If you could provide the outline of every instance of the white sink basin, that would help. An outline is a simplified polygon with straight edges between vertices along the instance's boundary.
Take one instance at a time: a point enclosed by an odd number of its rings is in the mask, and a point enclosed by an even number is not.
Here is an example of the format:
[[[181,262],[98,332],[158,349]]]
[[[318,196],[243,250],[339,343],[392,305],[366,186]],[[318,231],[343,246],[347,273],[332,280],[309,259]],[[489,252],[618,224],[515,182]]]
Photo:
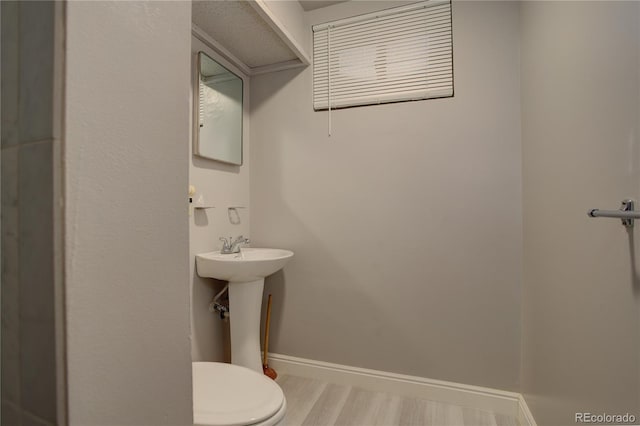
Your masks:
[[[218,251],[196,255],[196,262],[197,272],[199,276],[234,282],[246,282],[258,280],[274,273],[283,267],[294,254],[288,250],[263,248],[242,248],[241,253],[235,254],[222,254]]]

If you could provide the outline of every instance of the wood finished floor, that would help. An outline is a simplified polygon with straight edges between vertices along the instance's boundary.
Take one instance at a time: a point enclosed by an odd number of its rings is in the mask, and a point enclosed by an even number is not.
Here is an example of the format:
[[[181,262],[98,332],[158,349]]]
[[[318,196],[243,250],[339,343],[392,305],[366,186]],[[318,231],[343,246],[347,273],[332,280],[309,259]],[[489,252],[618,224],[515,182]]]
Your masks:
[[[520,426],[515,418],[495,413],[438,402],[367,390],[355,387],[328,383],[317,380],[288,375],[280,375],[277,380],[284,392],[287,402],[287,413],[283,425],[292,426]]]

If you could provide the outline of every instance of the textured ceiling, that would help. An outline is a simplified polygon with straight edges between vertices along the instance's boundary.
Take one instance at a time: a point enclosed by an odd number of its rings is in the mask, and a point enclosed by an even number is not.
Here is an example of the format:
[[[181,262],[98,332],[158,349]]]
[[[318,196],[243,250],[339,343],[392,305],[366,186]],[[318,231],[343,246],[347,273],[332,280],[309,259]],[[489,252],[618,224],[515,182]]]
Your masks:
[[[301,5],[305,11],[308,11],[317,9],[335,4],[340,3],[347,1],[347,0],[330,1],[320,0],[298,0]]]
[[[227,0],[223,1],[193,1],[192,14],[192,20],[196,25],[247,65],[252,68],[296,59],[297,57],[280,38],[247,2],[241,1]]]

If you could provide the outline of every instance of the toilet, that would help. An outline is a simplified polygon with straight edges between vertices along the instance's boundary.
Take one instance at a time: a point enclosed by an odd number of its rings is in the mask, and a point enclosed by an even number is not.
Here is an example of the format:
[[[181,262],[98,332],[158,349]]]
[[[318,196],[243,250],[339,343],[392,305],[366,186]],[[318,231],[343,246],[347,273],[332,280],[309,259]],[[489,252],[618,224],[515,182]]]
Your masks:
[[[282,424],[286,410],[286,401],[281,388],[271,379],[246,367],[230,364],[214,362],[192,362],[193,388],[194,426],[273,426]]]

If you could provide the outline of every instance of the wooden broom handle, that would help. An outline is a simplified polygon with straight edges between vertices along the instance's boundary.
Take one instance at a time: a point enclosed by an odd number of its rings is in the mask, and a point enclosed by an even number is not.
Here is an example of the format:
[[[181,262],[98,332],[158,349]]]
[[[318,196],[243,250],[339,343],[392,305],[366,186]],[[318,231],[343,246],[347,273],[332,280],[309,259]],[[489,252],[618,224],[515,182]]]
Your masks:
[[[263,362],[263,366],[267,366],[267,359],[269,339],[270,321],[271,314],[272,296],[273,295],[269,294],[268,299],[267,307],[267,311],[265,325],[265,338],[264,345]]]

